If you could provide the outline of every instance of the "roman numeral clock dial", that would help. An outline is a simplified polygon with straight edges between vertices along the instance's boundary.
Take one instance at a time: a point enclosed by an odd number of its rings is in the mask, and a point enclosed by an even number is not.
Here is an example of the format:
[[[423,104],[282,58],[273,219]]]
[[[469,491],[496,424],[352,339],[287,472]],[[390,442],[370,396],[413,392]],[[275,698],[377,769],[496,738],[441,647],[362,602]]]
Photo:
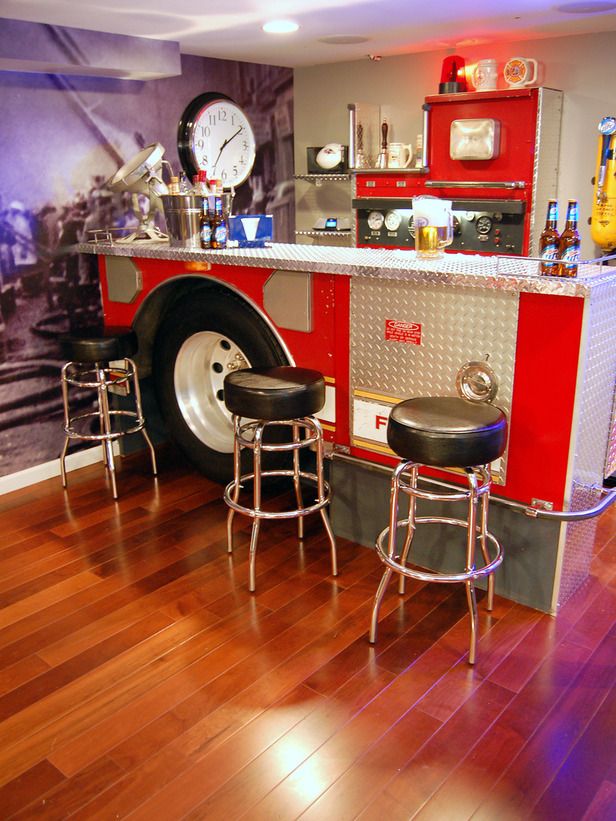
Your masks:
[[[197,97],[187,106],[180,120],[178,128],[178,153],[184,170],[191,180],[200,170],[205,170],[209,179],[221,179],[224,188],[236,187],[245,181],[251,173],[254,164],[256,148],[254,134],[247,115],[231,98],[216,92],[208,92]]]

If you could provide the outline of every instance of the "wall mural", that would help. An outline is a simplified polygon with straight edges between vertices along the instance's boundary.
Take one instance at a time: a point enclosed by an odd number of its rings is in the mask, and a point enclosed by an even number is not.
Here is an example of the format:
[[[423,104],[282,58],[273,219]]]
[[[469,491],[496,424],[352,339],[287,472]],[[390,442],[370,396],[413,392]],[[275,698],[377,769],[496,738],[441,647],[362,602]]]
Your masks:
[[[63,443],[59,371],[62,364],[57,335],[72,326],[96,320],[101,310],[96,257],[75,254],[74,245],[91,236],[89,232],[102,226],[131,231],[137,224],[128,195],[111,195],[104,187],[117,168],[148,143],[161,142],[175,174],[181,170],[176,145],[177,124],[184,108],[196,96],[206,91],[217,91],[232,97],[248,112],[257,142],[257,157],[252,175],[236,192],[234,212],[274,213],[274,236],[277,241],[292,241],[294,225],[293,175],[293,81],[292,69],[195,57],[182,56],[182,76],[146,82],[0,71],[0,107],[3,113],[0,159],[0,477],[57,458]]]

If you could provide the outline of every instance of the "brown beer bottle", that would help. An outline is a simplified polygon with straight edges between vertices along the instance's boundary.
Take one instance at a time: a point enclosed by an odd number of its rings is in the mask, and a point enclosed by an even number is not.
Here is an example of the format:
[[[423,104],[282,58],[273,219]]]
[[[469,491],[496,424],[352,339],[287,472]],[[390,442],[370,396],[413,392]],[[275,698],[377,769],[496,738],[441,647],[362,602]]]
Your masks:
[[[559,276],[564,277],[576,277],[580,255],[580,237],[578,231],[578,201],[569,199],[568,204],[565,230],[561,234],[559,246]]]
[[[558,217],[558,204],[556,199],[549,199],[545,227],[540,238],[540,245],[539,254],[541,258],[540,269],[541,275],[558,275],[559,241],[560,237],[557,229]]]

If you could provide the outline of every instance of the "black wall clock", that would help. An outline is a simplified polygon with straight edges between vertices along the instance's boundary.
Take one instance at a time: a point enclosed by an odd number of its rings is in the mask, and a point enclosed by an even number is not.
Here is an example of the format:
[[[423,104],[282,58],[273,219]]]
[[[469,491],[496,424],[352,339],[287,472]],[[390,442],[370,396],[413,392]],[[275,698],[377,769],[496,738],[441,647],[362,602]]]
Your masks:
[[[206,171],[208,178],[222,180],[223,187],[228,189],[239,185],[247,179],[251,172],[255,159],[256,145],[253,131],[246,113],[228,96],[215,92],[207,92],[193,99],[183,113],[178,126],[178,154],[184,170],[191,180],[200,170]]]

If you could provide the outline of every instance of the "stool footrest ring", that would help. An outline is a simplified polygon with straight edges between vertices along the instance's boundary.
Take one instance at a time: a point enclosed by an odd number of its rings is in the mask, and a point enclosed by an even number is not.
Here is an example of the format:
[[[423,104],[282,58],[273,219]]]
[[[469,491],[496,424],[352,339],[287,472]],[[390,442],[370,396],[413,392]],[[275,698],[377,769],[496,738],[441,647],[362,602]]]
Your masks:
[[[261,509],[257,510],[244,506],[233,500],[232,496],[236,488],[236,481],[232,480],[226,487],[224,491],[224,500],[229,507],[238,512],[253,518],[266,519],[280,519],[295,518],[307,516],[320,510],[329,504],[331,494],[329,484],[323,479],[324,497],[312,505],[305,507],[282,511],[265,511]],[[261,472],[261,477],[294,477],[293,470],[268,470]],[[317,485],[319,479],[315,474],[303,472],[299,472],[299,477]],[[240,488],[243,483],[254,479],[254,473],[240,475],[239,482]]]
[[[503,560],[503,553],[501,545],[493,534],[486,532],[485,536],[495,548],[496,554],[493,560],[486,565],[479,568],[473,567],[471,570],[453,574],[440,573],[435,571],[423,570],[408,567],[399,563],[394,556],[390,556],[384,546],[384,542],[388,538],[390,528],[386,527],[377,537],[375,546],[378,557],[384,564],[396,572],[410,578],[428,582],[457,583],[469,581],[488,576],[500,566]],[[416,517],[415,523],[439,523],[455,525],[467,529],[467,522],[463,520],[440,517]],[[410,520],[406,519],[397,521],[396,525],[397,529],[408,526]],[[481,535],[480,529],[476,527],[476,532]]]
[[[136,419],[136,424],[126,430],[114,431],[107,433],[80,433],[74,428],[74,424],[78,422],[83,422],[89,419],[95,419],[100,420],[100,415],[98,411],[89,412],[70,417],[68,425],[63,426],[64,434],[70,438],[91,441],[104,441],[117,439],[125,435],[129,435],[143,430],[145,425],[145,420],[137,413],[133,411],[109,409],[108,412],[110,418],[117,417],[126,417]]]

